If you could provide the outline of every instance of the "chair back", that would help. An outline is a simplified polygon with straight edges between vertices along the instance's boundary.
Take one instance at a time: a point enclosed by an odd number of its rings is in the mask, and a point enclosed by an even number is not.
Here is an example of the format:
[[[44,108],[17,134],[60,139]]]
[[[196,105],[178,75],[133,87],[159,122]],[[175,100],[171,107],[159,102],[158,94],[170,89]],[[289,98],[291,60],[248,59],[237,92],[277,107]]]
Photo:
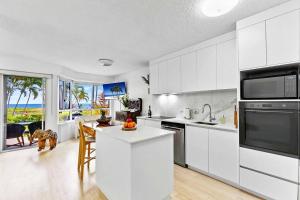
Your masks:
[[[7,133],[6,137],[7,139],[21,137],[25,130],[25,127],[23,125],[17,124],[7,124],[7,129],[6,133]]]
[[[83,125],[83,130],[84,134],[85,134],[92,137],[96,137],[96,133],[95,129],[92,128],[85,125]]]
[[[32,135],[36,130],[41,129],[42,130],[43,129],[42,125],[42,121],[36,121],[38,122],[34,122],[28,125],[29,133]]]

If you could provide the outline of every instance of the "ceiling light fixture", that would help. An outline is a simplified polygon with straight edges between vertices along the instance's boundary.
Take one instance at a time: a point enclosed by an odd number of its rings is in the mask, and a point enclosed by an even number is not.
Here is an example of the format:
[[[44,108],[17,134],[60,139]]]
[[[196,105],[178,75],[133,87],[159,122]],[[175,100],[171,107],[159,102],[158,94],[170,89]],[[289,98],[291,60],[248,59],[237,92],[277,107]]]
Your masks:
[[[229,12],[235,7],[236,7],[239,2],[239,0],[206,0],[202,3],[201,7],[202,13],[207,16],[210,17],[217,17],[225,14]]]
[[[112,65],[114,61],[111,59],[109,59],[101,58],[97,60],[100,62],[101,66],[111,66]]]

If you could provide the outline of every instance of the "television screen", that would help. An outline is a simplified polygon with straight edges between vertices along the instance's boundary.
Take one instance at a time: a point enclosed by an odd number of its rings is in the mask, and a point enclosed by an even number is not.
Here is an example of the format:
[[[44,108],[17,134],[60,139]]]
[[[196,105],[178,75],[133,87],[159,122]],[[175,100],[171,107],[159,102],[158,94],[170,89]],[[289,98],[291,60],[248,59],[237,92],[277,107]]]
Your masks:
[[[126,86],[125,82],[119,82],[115,83],[103,84],[103,92],[105,97],[109,97],[116,96],[125,95],[126,93]]]

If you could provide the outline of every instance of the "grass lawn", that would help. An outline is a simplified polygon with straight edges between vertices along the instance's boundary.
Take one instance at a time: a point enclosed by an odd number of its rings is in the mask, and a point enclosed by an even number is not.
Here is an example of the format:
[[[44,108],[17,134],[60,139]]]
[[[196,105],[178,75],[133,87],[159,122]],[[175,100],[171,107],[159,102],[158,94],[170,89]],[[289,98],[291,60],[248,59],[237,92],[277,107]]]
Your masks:
[[[43,113],[43,109],[41,108],[27,108],[25,113],[24,111],[24,108],[17,108],[15,113],[13,116],[13,108],[8,108],[7,113],[7,123],[13,123],[26,122],[30,122],[41,121],[42,119]]]

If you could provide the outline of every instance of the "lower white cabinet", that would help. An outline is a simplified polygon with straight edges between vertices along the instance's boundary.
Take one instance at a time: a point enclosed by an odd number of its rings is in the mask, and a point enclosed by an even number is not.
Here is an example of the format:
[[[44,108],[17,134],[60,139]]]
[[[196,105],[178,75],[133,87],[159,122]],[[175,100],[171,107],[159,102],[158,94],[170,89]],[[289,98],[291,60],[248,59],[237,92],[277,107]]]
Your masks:
[[[75,138],[75,122],[73,121],[66,121],[68,122],[59,123],[58,126],[58,133],[57,131],[58,137],[58,141],[61,142],[62,142]]]
[[[268,198],[270,198],[278,200],[297,200],[298,190],[298,184],[297,184],[287,181],[270,176],[250,170],[244,168],[240,168],[240,186],[246,189],[264,196]]]
[[[141,126],[145,125],[145,119],[141,119],[137,118],[137,125]]]
[[[186,163],[191,167],[201,170],[205,172],[208,172],[208,138],[209,130],[205,128],[201,128],[197,127],[187,126],[186,129]]]
[[[146,127],[147,126],[148,126],[156,128],[161,128],[161,121],[147,120],[145,122]]]
[[[238,133],[234,132],[209,129],[209,173],[229,181],[237,184],[239,179],[239,148]]]
[[[186,163],[191,167],[199,170],[228,181],[235,184],[239,184],[239,148],[238,133],[236,132],[229,131],[204,128],[191,126],[186,126]]]

